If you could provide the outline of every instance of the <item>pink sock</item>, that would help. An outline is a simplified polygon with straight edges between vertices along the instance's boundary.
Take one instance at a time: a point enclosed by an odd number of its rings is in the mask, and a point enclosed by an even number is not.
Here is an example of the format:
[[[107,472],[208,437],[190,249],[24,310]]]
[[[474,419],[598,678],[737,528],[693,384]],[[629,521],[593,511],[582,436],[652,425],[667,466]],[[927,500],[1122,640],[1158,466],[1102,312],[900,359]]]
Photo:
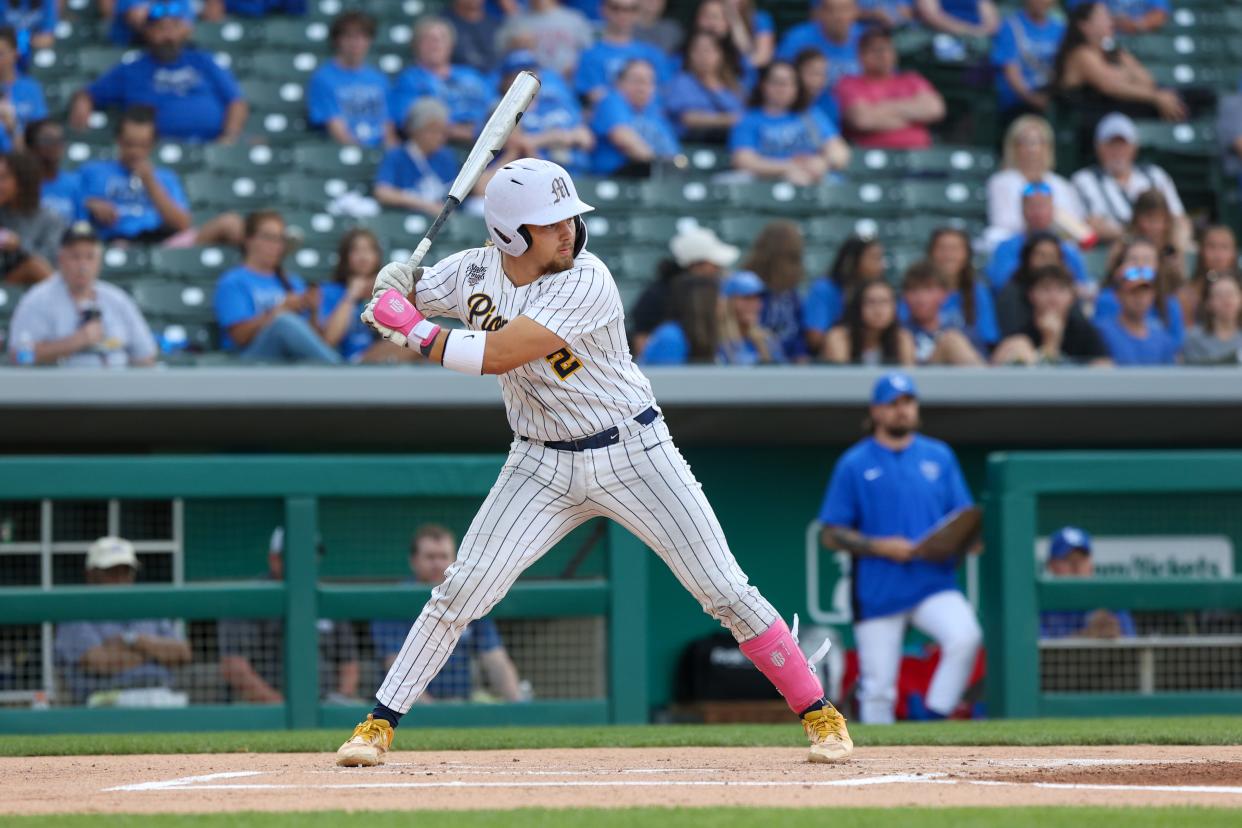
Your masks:
[[[823,688],[817,676],[811,671],[806,658],[794,640],[785,622],[779,618],[761,635],[741,643],[740,649],[772,683],[784,697],[793,712],[799,714],[824,696]]]

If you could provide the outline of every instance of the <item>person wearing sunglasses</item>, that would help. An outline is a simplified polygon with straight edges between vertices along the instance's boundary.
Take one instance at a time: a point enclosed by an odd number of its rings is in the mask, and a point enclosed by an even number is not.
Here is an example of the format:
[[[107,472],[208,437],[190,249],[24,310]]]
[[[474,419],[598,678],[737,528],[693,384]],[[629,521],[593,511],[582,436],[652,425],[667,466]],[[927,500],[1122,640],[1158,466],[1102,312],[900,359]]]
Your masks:
[[[1122,272],[1117,290],[1119,310],[1118,317],[1097,322],[1097,327],[1115,363],[1120,366],[1171,365],[1178,361],[1179,349],[1173,338],[1159,322],[1150,318],[1155,298],[1155,269],[1147,266],[1128,266]]]
[[[1120,293],[1125,287],[1127,271],[1137,267],[1152,273],[1153,299],[1149,319],[1166,330],[1180,349],[1185,335],[1185,315],[1181,306],[1177,288],[1181,281],[1180,274],[1163,261],[1155,245],[1146,238],[1132,237],[1117,248],[1110,260],[1106,282],[1096,301],[1094,319],[1096,323],[1117,318],[1120,312]]]

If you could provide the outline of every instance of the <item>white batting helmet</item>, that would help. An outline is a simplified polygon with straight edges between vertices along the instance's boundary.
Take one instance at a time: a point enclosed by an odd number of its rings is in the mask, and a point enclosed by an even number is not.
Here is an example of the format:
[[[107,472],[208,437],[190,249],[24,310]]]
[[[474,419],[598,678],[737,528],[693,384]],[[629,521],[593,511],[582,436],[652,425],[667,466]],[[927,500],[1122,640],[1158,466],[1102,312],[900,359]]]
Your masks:
[[[520,256],[529,248],[530,235],[523,225],[549,225],[573,217],[577,228],[574,256],[579,254],[586,242],[586,227],[580,216],[595,209],[579,199],[573,180],[566,170],[553,162],[532,158],[522,158],[502,167],[491,179],[485,189],[484,216],[490,238],[498,248],[509,255]]]

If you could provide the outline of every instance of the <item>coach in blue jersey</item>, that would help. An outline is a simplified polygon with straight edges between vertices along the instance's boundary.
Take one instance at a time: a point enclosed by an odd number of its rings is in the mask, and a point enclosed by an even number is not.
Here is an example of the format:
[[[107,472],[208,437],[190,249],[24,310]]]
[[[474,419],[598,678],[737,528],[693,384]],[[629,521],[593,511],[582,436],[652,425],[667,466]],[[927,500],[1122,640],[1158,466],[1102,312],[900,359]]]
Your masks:
[[[954,563],[935,563],[914,558],[915,543],[944,517],[973,503],[954,454],[946,444],[918,433],[919,407],[916,387],[908,375],[896,372],[882,376],[874,386],[870,411],[871,435],[848,450],[836,466],[820,513],[824,545],[853,555],[852,591],[855,635],[860,667],[860,720],[869,723],[892,723],[903,640],[908,622],[938,642],[942,655],[924,702],[929,718],[945,718],[957,707],[974,665],[982,634],[972,609],[957,586]]]

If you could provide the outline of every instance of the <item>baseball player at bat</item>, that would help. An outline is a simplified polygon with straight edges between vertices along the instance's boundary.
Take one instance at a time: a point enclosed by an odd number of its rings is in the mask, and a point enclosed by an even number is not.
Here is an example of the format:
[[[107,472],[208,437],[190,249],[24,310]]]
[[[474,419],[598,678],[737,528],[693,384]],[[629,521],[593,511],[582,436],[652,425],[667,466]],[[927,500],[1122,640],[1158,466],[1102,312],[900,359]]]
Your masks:
[[[424,270],[396,262],[385,267],[376,282],[396,286],[375,296],[362,317],[388,340],[419,351],[430,361],[468,375],[497,374],[514,440],[502,471],[462,540],[458,557],[419,615],[377,693],[374,710],[337,752],[340,766],[381,765],[399,721],[441,669],[466,625],[487,614],[503,597],[521,573],[575,527],[600,515],[617,521],[656,552],[706,611],[733,634],[743,652],[775,686],[801,720],[810,741],[810,761],[829,762],[845,759],[853,749],[844,718],[824,697],[823,688],[786,624],[740,569],[695,476],[673,443],[647,379],[633,363],[626,341],[622,302],[607,265],[586,249],[587,231],[582,215],[594,209],[580,200],[570,174],[553,162],[526,158],[504,165],[486,186],[484,212],[491,244],[457,253]],[[445,330],[431,320],[448,316],[464,323],[465,329]]]

